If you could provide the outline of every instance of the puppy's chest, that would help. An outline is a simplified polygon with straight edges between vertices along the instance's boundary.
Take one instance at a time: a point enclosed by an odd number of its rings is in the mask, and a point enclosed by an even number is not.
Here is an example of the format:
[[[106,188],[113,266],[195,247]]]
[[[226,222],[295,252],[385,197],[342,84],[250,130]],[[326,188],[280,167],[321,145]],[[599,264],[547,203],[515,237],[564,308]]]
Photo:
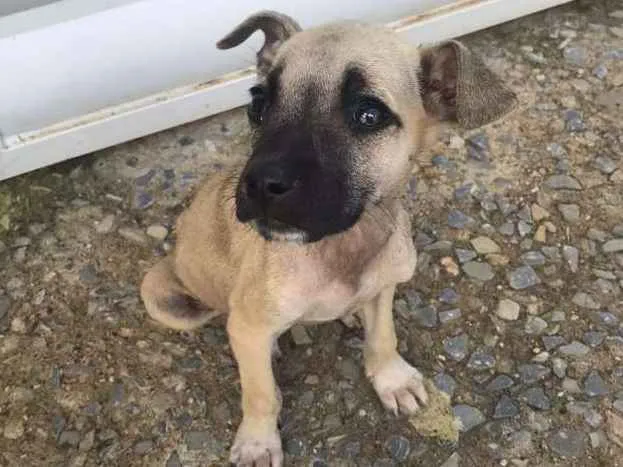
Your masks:
[[[359,306],[375,297],[381,290],[389,285],[409,279],[415,266],[415,252],[410,238],[406,239],[397,236],[391,238],[380,250],[337,249],[328,257],[316,257],[302,258],[290,267],[290,279],[281,290],[278,302],[281,313],[288,316],[292,321],[311,322],[320,322],[336,319],[356,310]]]

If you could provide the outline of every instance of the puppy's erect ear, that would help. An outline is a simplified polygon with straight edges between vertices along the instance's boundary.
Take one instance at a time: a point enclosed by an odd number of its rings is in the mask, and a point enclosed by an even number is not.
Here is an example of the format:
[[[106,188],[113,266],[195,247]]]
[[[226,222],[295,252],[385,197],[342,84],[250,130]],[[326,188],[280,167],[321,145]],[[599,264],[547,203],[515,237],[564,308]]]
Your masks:
[[[475,55],[462,44],[456,41],[451,41],[433,47],[421,49],[420,87],[425,109],[431,116],[440,120],[457,122],[466,129],[472,129],[494,121],[513,109],[517,102],[516,94],[504,85],[500,78],[491,71],[479,57]]]
[[[295,33],[301,31],[301,28],[295,20],[288,16],[277,12],[267,10],[258,12],[248,17],[232,31],[217,43],[218,49],[228,49],[237,46],[243,42],[254,33],[260,29],[265,35],[265,41],[261,49],[257,54],[257,68],[259,73],[266,73],[270,67],[273,59],[278,48],[282,44]]]

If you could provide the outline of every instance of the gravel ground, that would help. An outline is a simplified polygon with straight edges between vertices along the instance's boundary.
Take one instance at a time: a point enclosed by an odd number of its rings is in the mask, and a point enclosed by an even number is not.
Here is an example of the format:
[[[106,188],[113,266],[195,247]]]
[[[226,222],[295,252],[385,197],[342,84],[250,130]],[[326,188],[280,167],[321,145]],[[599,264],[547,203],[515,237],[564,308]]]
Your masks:
[[[276,371],[284,395],[283,436],[288,465],[339,466],[623,466],[623,252],[623,2],[595,0],[567,5],[472,35],[464,39],[521,94],[522,108],[503,121],[475,132],[448,131],[430,151],[418,155],[408,194],[420,257],[415,279],[400,289],[394,306],[402,353],[448,394],[463,428],[458,444],[444,444],[417,434],[407,421],[385,414],[361,371],[361,330],[337,322],[288,333],[280,342],[284,355]],[[175,242],[172,224],[201,178],[246,153],[249,134],[243,111],[237,110],[0,183],[0,466],[189,466],[224,465],[240,416],[237,372],[223,327],[213,326],[194,333],[175,333],[148,321],[136,289],[145,270]]]

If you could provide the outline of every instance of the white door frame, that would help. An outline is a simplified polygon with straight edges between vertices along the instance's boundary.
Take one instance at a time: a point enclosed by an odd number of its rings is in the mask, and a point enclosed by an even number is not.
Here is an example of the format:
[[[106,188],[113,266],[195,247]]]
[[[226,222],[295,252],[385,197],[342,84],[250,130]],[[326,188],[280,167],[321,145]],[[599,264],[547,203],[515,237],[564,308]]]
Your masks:
[[[253,60],[253,47],[242,47],[225,52],[216,50],[213,43],[256,7],[254,0],[95,0],[101,7],[88,9],[86,0],[65,0],[0,19],[0,66],[11,71],[0,75],[0,180],[234,108],[247,102],[247,90],[254,78],[254,69],[245,67]],[[383,1],[340,0],[346,11],[358,11],[358,19],[383,21],[414,43],[430,43],[463,35],[570,1],[566,0],[419,0],[427,9],[410,14],[417,0],[389,0]],[[299,18],[303,27],[349,16],[337,14],[334,0],[318,0],[295,6],[291,0],[266,0],[264,5]],[[217,20],[205,20],[208,11],[219,16]],[[256,35],[251,43],[256,49],[262,38]]]

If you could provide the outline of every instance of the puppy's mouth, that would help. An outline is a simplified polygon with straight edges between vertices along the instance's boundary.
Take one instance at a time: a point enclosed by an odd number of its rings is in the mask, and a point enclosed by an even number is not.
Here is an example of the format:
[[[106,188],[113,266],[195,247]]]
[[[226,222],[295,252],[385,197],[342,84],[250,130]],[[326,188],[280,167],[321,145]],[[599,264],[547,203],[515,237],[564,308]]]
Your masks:
[[[310,237],[309,233],[301,229],[289,225],[277,220],[262,218],[264,219],[256,219],[251,222],[252,227],[265,239],[271,241],[278,241],[301,244],[310,242]]]

